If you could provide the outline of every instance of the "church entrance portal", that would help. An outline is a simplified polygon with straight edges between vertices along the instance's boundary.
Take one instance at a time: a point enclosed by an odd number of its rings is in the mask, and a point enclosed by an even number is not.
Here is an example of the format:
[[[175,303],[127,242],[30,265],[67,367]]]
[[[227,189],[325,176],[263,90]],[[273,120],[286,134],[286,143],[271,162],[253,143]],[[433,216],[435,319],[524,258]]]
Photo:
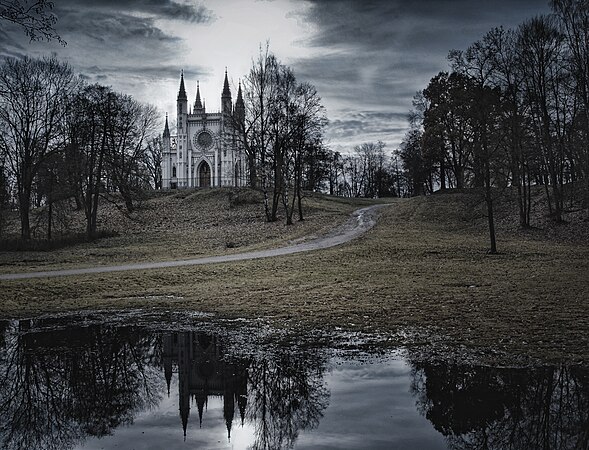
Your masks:
[[[209,164],[204,161],[200,164],[198,172],[199,176],[199,187],[210,187],[211,185],[211,172]]]

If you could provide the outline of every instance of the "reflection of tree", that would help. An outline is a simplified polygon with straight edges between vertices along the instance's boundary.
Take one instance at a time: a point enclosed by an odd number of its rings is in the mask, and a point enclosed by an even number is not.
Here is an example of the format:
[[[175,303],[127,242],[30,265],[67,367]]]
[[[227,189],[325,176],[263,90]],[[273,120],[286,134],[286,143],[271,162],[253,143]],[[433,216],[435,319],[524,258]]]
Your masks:
[[[414,363],[412,390],[417,397],[419,410],[448,440],[449,447],[457,449],[571,449],[589,448],[589,371],[580,367],[549,367],[506,369],[438,363],[420,363]]]
[[[224,340],[215,334],[192,331],[160,334],[140,328],[115,326],[111,324],[73,325],[70,318],[0,322],[0,449],[67,449],[89,436],[105,436],[122,424],[130,424],[137,413],[157,404],[164,388],[163,377],[169,384],[174,372],[178,374],[180,420],[186,433],[191,407],[195,402],[201,420],[209,396],[223,397],[223,417],[230,437],[232,424],[237,417],[252,424],[255,430],[255,449],[286,448],[294,446],[300,430],[316,428],[328,403],[329,394],[322,379],[327,360],[320,351],[299,352],[295,355],[293,350],[259,351],[254,356],[237,354],[238,348],[228,354]]]
[[[329,393],[323,382],[323,374],[325,370],[325,359],[318,354],[294,354],[290,351],[280,351],[275,354],[254,360],[250,366],[249,377],[250,394],[248,402],[247,418],[255,425],[255,442],[252,448],[263,449],[293,448],[300,430],[312,429],[317,427],[329,400]]]
[[[30,321],[21,321],[17,326],[16,322],[6,333],[6,347],[0,354],[0,441],[4,449],[66,449],[89,434],[100,436],[108,433],[119,424],[131,422],[134,412],[156,402],[158,393],[154,386],[158,377],[150,363],[155,337],[146,333],[138,334],[132,330],[98,325],[81,328],[73,328],[39,332],[33,331],[42,323],[33,323],[33,328],[29,331]]]

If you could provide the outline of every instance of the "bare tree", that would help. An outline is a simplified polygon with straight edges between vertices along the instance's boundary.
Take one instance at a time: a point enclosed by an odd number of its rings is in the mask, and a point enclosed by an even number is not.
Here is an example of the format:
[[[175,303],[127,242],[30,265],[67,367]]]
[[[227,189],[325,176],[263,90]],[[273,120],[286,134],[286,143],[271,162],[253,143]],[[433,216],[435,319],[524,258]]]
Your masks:
[[[163,142],[161,136],[156,136],[148,141],[144,153],[144,163],[146,166],[149,173],[155,189],[162,189],[162,177],[161,166],[163,151]]]
[[[154,106],[139,103],[129,96],[121,94],[114,94],[114,107],[111,111],[111,115],[106,129],[108,154],[107,165],[108,175],[114,188],[118,190],[124,200],[127,211],[132,212],[135,207],[135,201],[149,184],[145,173],[147,169],[144,165],[144,155],[146,142],[154,135],[157,123],[158,114]]]
[[[87,238],[91,239],[95,236],[97,229],[97,214],[101,192],[104,188],[105,168],[105,160],[107,156],[107,129],[115,101],[115,95],[109,88],[98,85],[91,85],[82,90],[75,98],[68,119],[68,142],[66,149],[68,167],[71,174],[70,179],[75,183],[77,194],[81,200],[86,218],[86,230]]]
[[[62,143],[60,135],[68,99],[75,90],[78,84],[71,68],[67,63],[60,62],[54,57],[39,59],[32,59],[27,57],[21,60],[6,59],[0,70],[0,126],[2,130],[0,134],[0,150],[5,153],[9,169],[16,182],[21,225],[21,235],[23,239],[30,239],[31,235],[29,216],[32,186],[39,169],[44,160],[54,152],[59,150]]]
[[[518,32],[518,42],[524,83],[526,87],[526,100],[529,105],[532,124],[542,158],[544,180],[549,208],[558,223],[562,221],[563,203],[563,173],[565,161],[562,135],[566,132],[566,124],[570,110],[565,91],[565,72],[563,57],[562,37],[552,16],[539,16],[528,21],[521,25]],[[551,186],[552,199],[550,195],[549,186]]]
[[[23,28],[25,34],[29,37],[31,41],[46,40],[56,40],[65,46],[66,42],[57,33],[54,28],[58,18],[51,12],[54,6],[54,2],[46,0],[0,0],[0,20],[11,22]]]

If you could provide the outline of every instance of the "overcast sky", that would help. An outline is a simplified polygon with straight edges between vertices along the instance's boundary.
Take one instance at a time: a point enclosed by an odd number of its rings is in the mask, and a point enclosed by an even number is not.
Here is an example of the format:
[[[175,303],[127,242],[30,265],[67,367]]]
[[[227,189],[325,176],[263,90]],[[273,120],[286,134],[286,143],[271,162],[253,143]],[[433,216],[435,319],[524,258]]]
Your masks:
[[[446,57],[449,50],[465,48],[494,26],[515,27],[527,18],[549,12],[548,0],[210,0],[197,1],[177,0],[53,0],[58,18],[57,31],[68,44],[64,48],[56,42],[29,42],[21,30],[0,22],[0,56],[38,56],[54,52],[90,81],[102,83],[156,105],[164,113],[174,115],[180,72],[184,70],[189,99],[193,103],[198,79],[208,110],[219,110],[224,71],[226,66],[235,95],[238,81],[245,76],[261,45],[269,40],[271,50],[285,63],[293,68],[298,79],[313,82],[322,97],[330,123],[327,134],[331,148],[344,152],[363,142],[383,140],[390,151],[397,148],[408,126],[407,115],[415,92],[424,88],[431,77],[448,68]]]

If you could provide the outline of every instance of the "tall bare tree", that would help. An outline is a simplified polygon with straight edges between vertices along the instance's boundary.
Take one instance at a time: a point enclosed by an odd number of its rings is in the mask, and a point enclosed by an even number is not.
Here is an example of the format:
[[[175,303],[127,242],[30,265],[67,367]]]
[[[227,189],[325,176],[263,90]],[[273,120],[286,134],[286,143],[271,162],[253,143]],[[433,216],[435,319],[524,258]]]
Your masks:
[[[78,86],[78,81],[69,65],[58,61],[55,57],[36,59],[26,57],[22,60],[6,59],[0,68],[0,150],[5,154],[9,169],[16,182],[21,225],[21,235],[23,239],[30,239],[31,235],[29,216],[32,186],[41,164],[54,152],[59,150],[62,143],[60,136],[69,98]]]
[[[107,163],[107,171],[113,187],[118,190],[124,200],[127,211],[132,212],[135,207],[135,201],[149,184],[147,169],[144,165],[145,148],[148,141],[155,135],[158,114],[154,106],[139,103],[130,96],[116,93],[114,97],[114,107],[108,120],[108,125],[106,130],[108,154]]]
[[[153,185],[155,189],[162,189],[162,178],[161,165],[163,154],[163,142],[161,136],[156,136],[147,142],[144,152],[144,162],[150,175]]]

